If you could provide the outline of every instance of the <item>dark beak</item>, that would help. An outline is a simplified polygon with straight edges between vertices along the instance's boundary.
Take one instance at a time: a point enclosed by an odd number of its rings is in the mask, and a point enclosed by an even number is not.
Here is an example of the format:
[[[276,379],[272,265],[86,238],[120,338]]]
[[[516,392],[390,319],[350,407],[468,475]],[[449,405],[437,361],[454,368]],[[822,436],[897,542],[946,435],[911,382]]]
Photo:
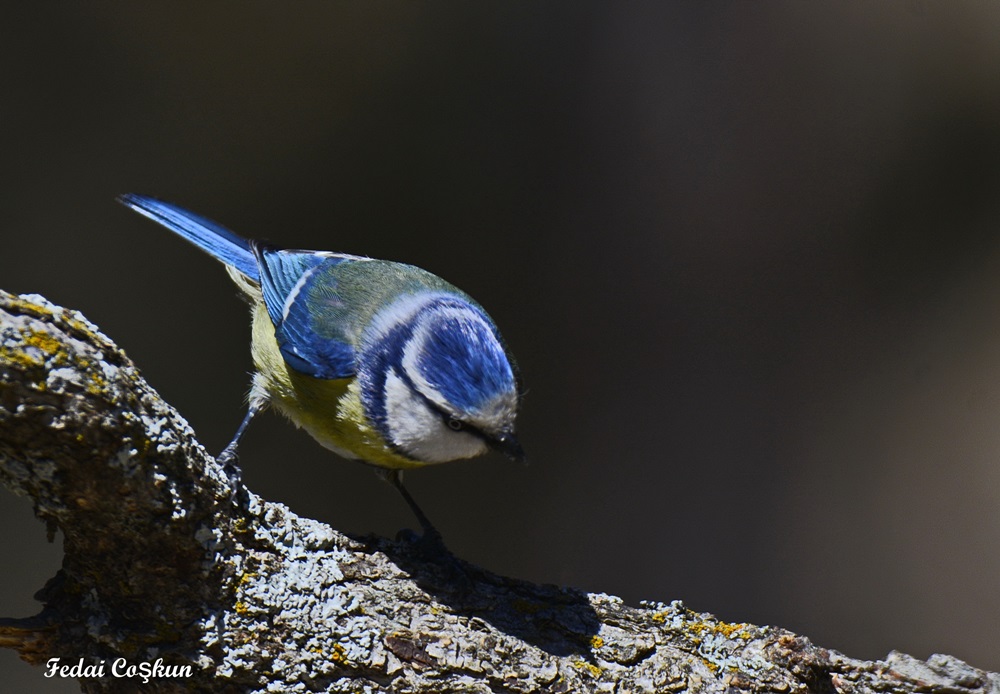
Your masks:
[[[512,433],[507,433],[489,441],[491,448],[496,451],[517,462],[525,462],[526,458],[525,453],[521,445]]]

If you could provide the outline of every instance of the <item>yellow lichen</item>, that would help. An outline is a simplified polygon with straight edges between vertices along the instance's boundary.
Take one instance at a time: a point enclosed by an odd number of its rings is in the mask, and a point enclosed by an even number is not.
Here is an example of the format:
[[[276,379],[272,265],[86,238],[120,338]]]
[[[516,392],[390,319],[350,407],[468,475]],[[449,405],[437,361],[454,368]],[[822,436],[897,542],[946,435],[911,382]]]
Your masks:
[[[665,623],[668,612],[666,611],[663,611],[655,613],[651,616],[652,621],[659,624]]]
[[[66,317],[66,324],[73,330],[84,335],[92,341],[98,341],[98,337],[93,331],[91,326],[77,317],[79,314],[74,314]]]
[[[734,635],[745,640],[749,640],[751,636],[747,631],[748,625],[744,623],[736,624],[721,622],[717,624],[714,630],[728,638],[732,638]]]
[[[0,363],[4,363],[16,365],[22,368],[35,368],[44,366],[44,361],[19,349],[5,349],[0,350]]]
[[[334,663],[343,664],[347,662],[346,655],[346,650],[343,645],[338,643],[333,646],[333,650],[329,657]]]
[[[604,639],[597,635],[593,635],[590,640],[590,645],[591,649],[597,649],[601,648],[604,644]]]
[[[234,609],[238,615],[246,616],[249,612],[249,606],[245,602],[239,601],[235,603]]]
[[[712,625],[708,624],[704,622],[693,622],[686,625],[686,630],[695,635],[699,635],[705,631],[712,629]]]
[[[53,359],[55,365],[66,363],[67,359],[61,342],[46,332],[28,329],[21,333],[23,344],[28,347],[34,347]]]
[[[583,661],[575,661],[573,665],[576,669],[587,671],[592,677],[600,677],[602,672],[601,668],[594,664]]]
[[[136,442],[137,446],[136,451],[140,458],[144,458],[148,455],[152,442],[149,437],[144,436]]]
[[[87,392],[95,396],[103,394],[108,382],[98,373],[94,371],[90,371],[87,375],[89,380],[87,387]]]
[[[54,314],[52,310],[26,300],[22,296],[8,295],[4,294],[4,303],[10,305],[11,313],[20,314],[29,314],[41,318],[53,318]]]

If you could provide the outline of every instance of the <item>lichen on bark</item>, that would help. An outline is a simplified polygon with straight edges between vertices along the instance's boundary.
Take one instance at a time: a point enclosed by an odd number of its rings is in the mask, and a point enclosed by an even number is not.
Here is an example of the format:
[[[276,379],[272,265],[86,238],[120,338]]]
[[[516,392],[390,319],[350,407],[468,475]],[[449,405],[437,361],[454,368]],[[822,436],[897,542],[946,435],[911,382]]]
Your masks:
[[[875,692],[999,693],[1000,678],[945,655],[920,661],[895,652],[878,662],[851,659],[777,627],[727,623],[676,602],[629,606],[613,596],[532,584],[496,575],[452,557],[429,556],[419,544],[376,537],[350,537],[252,494],[240,504],[226,475],[180,415],[153,391],[121,350],[82,316],[35,295],[17,296],[0,292],[0,477],[11,491],[32,498],[37,516],[64,535],[64,566],[39,593],[43,610],[30,619],[0,619],[0,645],[16,649],[26,661],[41,665],[51,658],[166,663],[191,666],[189,678],[81,677],[83,691],[308,692]]]

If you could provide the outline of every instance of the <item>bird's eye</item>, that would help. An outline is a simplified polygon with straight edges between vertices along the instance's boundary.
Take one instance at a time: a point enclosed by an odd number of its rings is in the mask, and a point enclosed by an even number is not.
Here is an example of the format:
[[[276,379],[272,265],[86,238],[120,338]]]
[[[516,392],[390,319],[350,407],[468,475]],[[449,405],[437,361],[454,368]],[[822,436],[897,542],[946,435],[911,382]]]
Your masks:
[[[448,418],[447,423],[448,427],[454,431],[460,431],[464,429],[465,425],[462,421],[455,418]]]

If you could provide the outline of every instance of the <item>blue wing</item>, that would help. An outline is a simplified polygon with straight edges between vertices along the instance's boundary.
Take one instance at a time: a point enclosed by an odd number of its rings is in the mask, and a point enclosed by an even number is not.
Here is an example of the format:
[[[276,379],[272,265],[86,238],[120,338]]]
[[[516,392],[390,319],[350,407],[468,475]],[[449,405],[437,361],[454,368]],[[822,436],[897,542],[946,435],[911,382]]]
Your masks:
[[[151,197],[133,194],[125,194],[118,197],[118,201],[145,216],[168,228],[224,263],[231,266],[254,281],[259,281],[259,272],[257,262],[251,250],[249,241],[213,221],[172,204]]]
[[[343,328],[347,313],[336,295],[336,278],[332,270],[342,262],[354,260],[354,256],[308,251],[285,251],[247,240],[213,221],[170,203],[146,196],[127,194],[118,197],[119,202],[166,227],[259,284],[268,313],[275,328],[275,336],[285,361],[297,371],[319,378],[334,379],[350,377],[355,373],[354,350]]]
[[[317,378],[330,379],[346,378],[355,375],[355,351],[345,331],[346,316],[343,305],[336,292],[336,269],[339,264],[352,261],[352,256],[310,251],[280,250],[252,242],[251,247],[257,259],[261,273],[261,288],[267,310],[275,329],[275,336],[285,361],[295,370]]]

